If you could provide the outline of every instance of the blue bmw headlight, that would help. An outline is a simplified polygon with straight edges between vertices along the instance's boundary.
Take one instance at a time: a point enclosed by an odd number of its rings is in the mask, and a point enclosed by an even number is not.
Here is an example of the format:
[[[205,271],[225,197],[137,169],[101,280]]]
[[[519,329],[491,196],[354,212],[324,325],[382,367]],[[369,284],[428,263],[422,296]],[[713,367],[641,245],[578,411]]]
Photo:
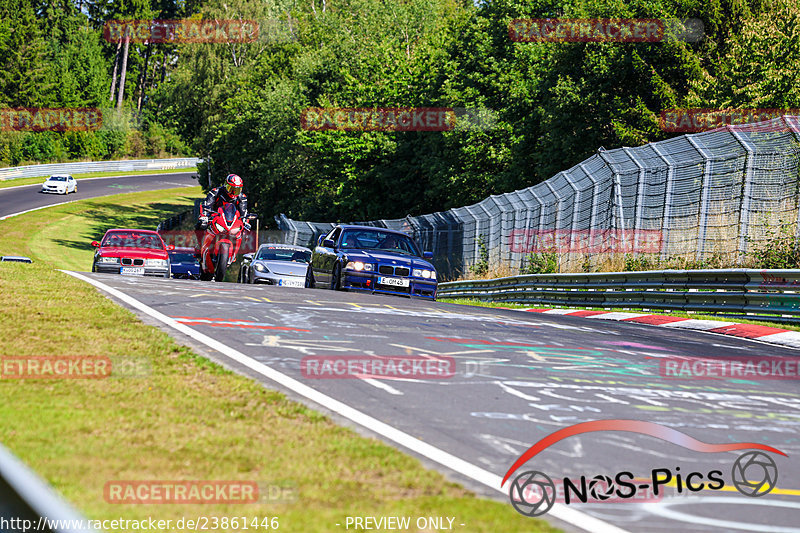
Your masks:
[[[431,270],[423,269],[413,269],[413,277],[420,277],[424,279],[431,279],[436,280],[436,275],[435,271]]]
[[[373,271],[373,265],[369,263],[365,263],[360,261],[351,261],[347,263],[345,268],[347,269],[359,271]]]

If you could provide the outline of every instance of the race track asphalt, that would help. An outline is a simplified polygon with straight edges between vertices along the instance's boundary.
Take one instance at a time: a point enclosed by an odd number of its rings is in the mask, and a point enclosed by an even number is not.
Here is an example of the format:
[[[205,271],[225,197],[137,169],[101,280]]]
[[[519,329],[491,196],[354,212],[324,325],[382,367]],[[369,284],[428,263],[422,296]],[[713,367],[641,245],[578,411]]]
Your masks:
[[[159,174],[78,179],[78,193],[66,195],[45,194],[40,192],[41,184],[0,188],[0,219],[9,215],[66,202],[130,192],[137,192],[182,187],[198,186],[198,181],[194,178],[195,172],[174,172]]]
[[[154,279],[83,273],[87,278],[104,283],[156,311],[334,399],[501,478],[525,449],[561,428],[587,421],[621,419],[659,423],[705,443],[759,443],[777,448],[789,457],[770,453],[778,468],[777,488],[762,497],[747,497],[732,486],[733,462],[748,450],[714,453],[691,450],[689,439],[678,441],[625,431],[601,431],[571,436],[549,446],[511,476],[533,469],[555,480],[610,476],[627,471],[637,477],[638,494],[652,501],[617,498],[565,506],[632,532],[716,532],[727,531],[800,532],[800,399],[797,380],[723,379],[679,379],[662,375],[663,363],[742,357],[799,358],[797,350],[707,333],[590,319],[320,290]],[[322,356],[388,361],[387,356],[408,357],[419,362],[444,358],[454,363],[454,372],[397,379],[363,375],[346,378],[323,372],[307,358]],[[147,323],[158,325],[197,351],[329,414],[332,410],[306,398],[153,318],[134,308]],[[508,513],[516,512],[498,487],[488,487],[427,457],[424,462],[482,494],[508,502]],[[694,471],[694,487],[716,469],[725,482],[721,490],[676,490],[678,473],[683,481]],[[661,490],[658,498],[645,488],[656,469],[668,469],[674,477],[670,487]],[[569,531],[601,531],[563,523],[549,514],[542,517]],[[746,472],[752,481],[764,472],[757,464]],[[335,420],[359,426],[332,413]],[[380,435],[393,445],[418,454]],[[602,486],[596,485],[595,495],[602,496]],[[371,435],[369,426],[358,430]]]

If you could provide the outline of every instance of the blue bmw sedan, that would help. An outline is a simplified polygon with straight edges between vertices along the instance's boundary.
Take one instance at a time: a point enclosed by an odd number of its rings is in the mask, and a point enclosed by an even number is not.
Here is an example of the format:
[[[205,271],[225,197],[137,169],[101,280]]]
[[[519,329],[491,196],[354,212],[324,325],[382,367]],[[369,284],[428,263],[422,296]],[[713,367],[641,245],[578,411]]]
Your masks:
[[[428,259],[432,258],[432,252],[422,253],[416,243],[405,233],[387,229],[367,226],[337,225],[328,234],[321,236],[312,254],[311,263],[306,275],[305,287],[321,287],[336,290],[349,290],[420,297],[435,300],[437,285],[436,270]]]

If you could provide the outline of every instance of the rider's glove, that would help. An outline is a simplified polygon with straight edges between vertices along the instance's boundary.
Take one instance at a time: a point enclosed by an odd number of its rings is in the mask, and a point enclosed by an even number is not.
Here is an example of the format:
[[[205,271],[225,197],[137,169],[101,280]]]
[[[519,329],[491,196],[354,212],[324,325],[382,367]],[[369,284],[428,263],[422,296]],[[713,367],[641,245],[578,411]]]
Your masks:
[[[207,216],[200,216],[199,219],[200,224],[205,226],[206,225],[208,224],[209,220]]]
[[[243,225],[246,230],[250,231],[251,229],[251,225],[249,223],[245,222],[243,222]]]

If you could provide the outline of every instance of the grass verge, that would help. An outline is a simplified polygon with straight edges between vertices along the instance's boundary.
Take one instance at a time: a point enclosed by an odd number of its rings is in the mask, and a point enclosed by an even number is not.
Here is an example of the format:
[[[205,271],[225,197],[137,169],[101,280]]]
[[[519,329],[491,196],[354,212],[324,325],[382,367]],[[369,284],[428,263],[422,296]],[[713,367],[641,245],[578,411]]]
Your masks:
[[[585,310],[590,310],[616,312],[645,313],[659,314],[697,319],[704,319],[766,326],[796,331],[800,331],[800,325],[788,323],[735,318],[719,316],[712,314],[691,313],[680,311],[670,311],[655,309],[613,308],[593,307],[576,307],[554,306],[514,303],[494,302],[487,302],[474,299],[458,298],[456,299],[438,299],[438,301],[457,304],[484,307],[523,309],[535,308],[544,309],[572,309],[576,311]]]
[[[92,250],[88,243],[107,227],[133,225],[152,228],[158,219],[182,211],[195,191],[183,189],[127,194],[77,202],[33,212],[0,222],[0,251],[33,257],[34,264],[0,263],[0,342],[5,356],[45,355],[56,356],[87,355],[135,358],[149,369],[145,376],[86,380],[0,380],[0,440],[92,519],[173,519],[202,516],[278,517],[282,532],[341,532],[346,516],[451,516],[464,532],[555,532],[544,522],[523,517],[505,503],[479,499],[436,472],[424,468],[419,461],[375,439],[364,438],[282,395],[198,357],[160,330],[143,324],[135,315],[111,302],[90,286],[57,271],[53,267],[89,268]],[[104,498],[104,484],[114,480],[205,480],[251,480],[294,486],[298,501],[280,504],[132,505],[107,503]]]
[[[137,175],[146,175],[170,173],[197,172],[197,167],[187,168],[160,170],[148,170],[124,172],[117,171],[115,172],[100,172],[77,174],[72,174],[75,179],[79,180],[84,178],[103,177],[128,176]],[[17,178],[0,180],[0,189],[8,187],[37,184],[43,183],[47,177],[30,177],[28,178]]]

